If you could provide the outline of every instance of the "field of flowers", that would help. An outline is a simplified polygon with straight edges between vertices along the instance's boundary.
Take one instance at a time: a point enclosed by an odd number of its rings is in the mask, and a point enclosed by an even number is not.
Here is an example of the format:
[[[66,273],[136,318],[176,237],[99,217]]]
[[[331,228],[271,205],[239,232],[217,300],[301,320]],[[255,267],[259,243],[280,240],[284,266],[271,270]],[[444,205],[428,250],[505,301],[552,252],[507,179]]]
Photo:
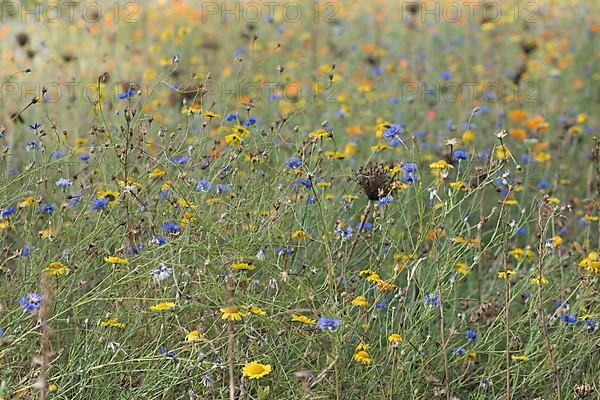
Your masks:
[[[598,136],[600,101],[600,2],[574,0],[497,2],[372,0],[267,1],[0,1],[0,250],[0,399],[335,399],[339,400],[470,399],[597,399],[600,391],[600,140]]]

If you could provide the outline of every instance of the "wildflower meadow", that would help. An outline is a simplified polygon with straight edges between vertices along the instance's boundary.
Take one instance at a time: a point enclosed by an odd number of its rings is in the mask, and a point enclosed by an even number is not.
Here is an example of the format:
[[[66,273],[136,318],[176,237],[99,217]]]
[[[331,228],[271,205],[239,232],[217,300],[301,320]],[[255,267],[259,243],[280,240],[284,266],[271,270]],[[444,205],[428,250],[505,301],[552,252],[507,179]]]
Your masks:
[[[600,2],[590,0],[440,1],[368,0],[84,0],[66,1],[0,0],[0,399],[176,399],[337,400],[482,399],[529,400],[598,399],[600,390]]]

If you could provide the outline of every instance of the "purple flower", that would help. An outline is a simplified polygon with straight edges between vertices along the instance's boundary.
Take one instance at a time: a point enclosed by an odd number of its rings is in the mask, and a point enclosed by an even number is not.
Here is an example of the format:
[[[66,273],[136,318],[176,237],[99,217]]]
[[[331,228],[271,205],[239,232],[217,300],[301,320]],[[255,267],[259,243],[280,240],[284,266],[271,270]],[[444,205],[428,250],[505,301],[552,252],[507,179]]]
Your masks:
[[[414,163],[407,163],[402,166],[403,174],[403,182],[407,184],[413,184],[418,182],[417,165]]]
[[[286,162],[286,168],[289,170],[294,170],[302,167],[303,164],[302,161],[295,157],[290,157]]]
[[[325,317],[321,317],[318,321],[317,323],[317,327],[321,330],[326,331],[335,331],[341,326],[342,322],[341,320],[337,320],[331,319]]]
[[[50,215],[57,209],[57,206],[54,204],[50,204],[42,203],[40,206],[40,212]]]
[[[196,190],[200,192],[210,192],[212,185],[209,181],[205,179],[202,179],[198,181],[196,186]]]
[[[577,321],[577,317],[574,316],[566,313],[561,316],[561,320],[563,323],[570,324],[575,324]]]
[[[432,307],[438,309],[440,306],[440,300],[438,295],[433,293],[428,293],[430,294],[426,294],[424,298],[424,302],[425,306],[430,307]]]
[[[177,234],[181,231],[181,227],[177,224],[174,222],[167,222],[162,226],[162,230],[167,233],[176,234]]]
[[[93,202],[92,207],[93,210],[98,212],[101,211],[108,206],[109,202],[110,202],[108,198],[103,198]]]
[[[465,335],[466,339],[470,342],[474,342],[478,340],[479,338],[479,337],[476,332],[472,330],[468,330]]]
[[[20,299],[20,304],[23,309],[29,312],[31,312],[39,310],[43,298],[41,295],[34,293],[30,293],[25,297]]]

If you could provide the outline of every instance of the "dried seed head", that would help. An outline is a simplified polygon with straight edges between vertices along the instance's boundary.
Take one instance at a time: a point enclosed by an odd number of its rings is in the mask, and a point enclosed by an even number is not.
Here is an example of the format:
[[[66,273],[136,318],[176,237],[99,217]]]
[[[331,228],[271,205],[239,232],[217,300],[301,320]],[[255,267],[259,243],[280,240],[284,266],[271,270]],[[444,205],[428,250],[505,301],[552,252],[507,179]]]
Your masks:
[[[377,164],[360,168],[355,178],[357,182],[361,187],[367,196],[369,200],[378,200],[388,195],[392,188],[392,184],[393,180],[386,167],[382,164]]]

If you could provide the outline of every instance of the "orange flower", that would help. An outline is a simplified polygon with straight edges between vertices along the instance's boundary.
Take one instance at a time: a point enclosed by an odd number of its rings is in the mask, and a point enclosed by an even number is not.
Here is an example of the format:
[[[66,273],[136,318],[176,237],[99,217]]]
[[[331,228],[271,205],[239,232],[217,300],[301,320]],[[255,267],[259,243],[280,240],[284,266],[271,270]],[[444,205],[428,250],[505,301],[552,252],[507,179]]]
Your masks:
[[[527,138],[527,134],[525,130],[521,129],[511,129],[510,132],[511,136],[517,139],[522,140],[526,139]]]
[[[526,112],[521,110],[515,110],[510,113],[510,117],[513,121],[517,123],[521,123],[528,119],[530,115]]]

